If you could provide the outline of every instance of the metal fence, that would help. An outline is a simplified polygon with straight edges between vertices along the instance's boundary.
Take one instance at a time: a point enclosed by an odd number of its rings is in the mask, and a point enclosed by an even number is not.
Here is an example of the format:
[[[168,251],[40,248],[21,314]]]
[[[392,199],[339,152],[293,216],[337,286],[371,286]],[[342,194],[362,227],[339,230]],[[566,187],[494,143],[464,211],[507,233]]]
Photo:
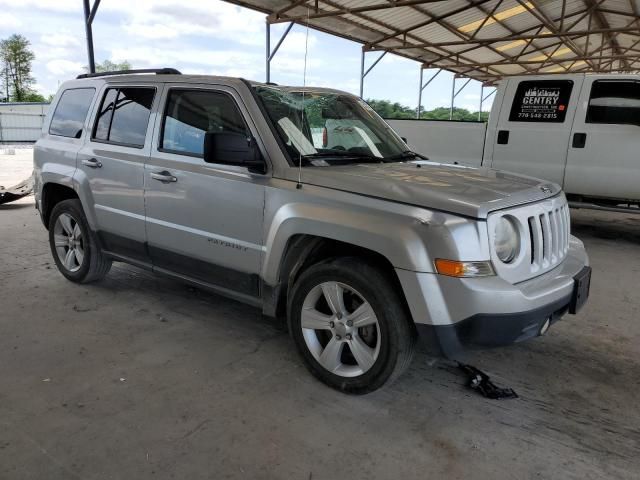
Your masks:
[[[34,104],[24,103],[22,104],[0,104],[0,144],[17,143],[30,143],[35,142],[39,137],[49,104]]]

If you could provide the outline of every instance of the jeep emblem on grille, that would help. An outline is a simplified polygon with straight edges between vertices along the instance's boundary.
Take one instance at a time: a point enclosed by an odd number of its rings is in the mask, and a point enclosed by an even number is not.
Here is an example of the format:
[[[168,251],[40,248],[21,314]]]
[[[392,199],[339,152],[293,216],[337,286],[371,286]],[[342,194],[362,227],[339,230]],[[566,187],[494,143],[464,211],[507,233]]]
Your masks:
[[[543,193],[548,194],[552,193],[552,189],[548,186],[541,186],[540,189]]]

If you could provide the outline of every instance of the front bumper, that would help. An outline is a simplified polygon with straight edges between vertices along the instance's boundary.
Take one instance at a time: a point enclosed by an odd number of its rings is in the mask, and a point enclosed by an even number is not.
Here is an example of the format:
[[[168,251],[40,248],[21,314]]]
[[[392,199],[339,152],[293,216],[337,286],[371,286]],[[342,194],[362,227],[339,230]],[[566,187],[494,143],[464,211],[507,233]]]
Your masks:
[[[462,279],[427,273],[419,273],[396,269],[422,342],[431,351],[453,359],[469,348],[502,346],[526,340],[541,334],[546,327],[554,323],[569,311],[575,284],[574,278],[590,263],[581,241],[571,236],[569,253],[563,262],[554,269],[538,277],[516,284],[510,284],[499,277],[469,278]]]

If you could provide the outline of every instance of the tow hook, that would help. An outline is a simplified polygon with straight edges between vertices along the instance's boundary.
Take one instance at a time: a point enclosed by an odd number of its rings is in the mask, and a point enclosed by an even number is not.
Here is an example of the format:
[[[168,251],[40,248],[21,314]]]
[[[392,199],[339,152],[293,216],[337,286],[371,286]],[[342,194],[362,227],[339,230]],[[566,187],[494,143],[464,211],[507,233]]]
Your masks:
[[[510,388],[501,388],[496,386],[490,379],[488,375],[475,367],[470,365],[458,362],[458,367],[468,375],[468,382],[467,386],[472,389],[477,391],[485,397],[491,399],[514,399],[519,397],[514,390]]]

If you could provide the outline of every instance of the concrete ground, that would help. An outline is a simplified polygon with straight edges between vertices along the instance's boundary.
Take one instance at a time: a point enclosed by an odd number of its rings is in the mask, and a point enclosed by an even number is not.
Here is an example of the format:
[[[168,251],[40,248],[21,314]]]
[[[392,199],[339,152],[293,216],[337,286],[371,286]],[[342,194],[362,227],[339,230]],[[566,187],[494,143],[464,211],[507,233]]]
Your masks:
[[[408,372],[392,386],[360,398],[334,392],[313,379],[303,367],[287,334],[253,308],[117,263],[104,281],[87,286],[70,283],[57,272],[31,198],[21,204],[0,206],[0,479],[201,479],[208,478],[293,479],[486,478],[497,479],[637,479],[640,471],[640,335],[638,283],[640,276],[640,216],[573,211],[573,230],[587,245],[594,269],[591,301],[582,312],[555,325],[546,336],[518,346],[475,353],[472,363],[490,373],[497,383],[514,388],[521,397],[516,400],[490,401],[465,388],[465,378],[450,364],[434,364],[421,352]]]

